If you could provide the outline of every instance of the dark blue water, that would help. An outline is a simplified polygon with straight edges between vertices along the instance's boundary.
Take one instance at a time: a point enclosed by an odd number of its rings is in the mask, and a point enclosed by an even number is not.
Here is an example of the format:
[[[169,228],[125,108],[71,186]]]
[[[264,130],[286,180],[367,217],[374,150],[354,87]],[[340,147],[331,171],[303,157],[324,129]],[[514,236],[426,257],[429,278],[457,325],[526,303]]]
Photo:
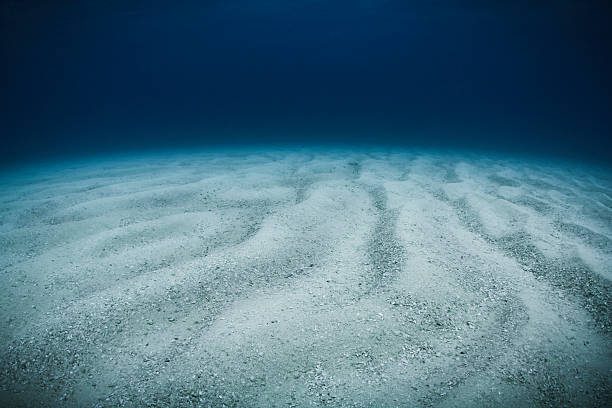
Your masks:
[[[517,152],[605,162],[612,158],[611,10],[606,1],[450,1],[358,0],[329,2],[316,0],[138,1],[4,1],[0,7],[0,128],[2,164],[68,155],[226,144],[335,144],[354,145],[381,144]]]

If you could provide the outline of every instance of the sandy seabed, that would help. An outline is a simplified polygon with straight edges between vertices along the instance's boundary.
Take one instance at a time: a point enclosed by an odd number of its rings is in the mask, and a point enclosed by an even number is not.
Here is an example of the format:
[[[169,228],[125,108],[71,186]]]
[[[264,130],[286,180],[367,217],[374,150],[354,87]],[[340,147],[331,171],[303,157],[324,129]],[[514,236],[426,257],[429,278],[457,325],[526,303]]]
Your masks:
[[[612,173],[609,169],[522,159],[407,151],[281,150],[238,150],[109,158],[17,169],[0,173],[0,399],[4,406],[184,406],[289,407],[294,406],[433,407],[548,406],[610,406],[612,402]]]

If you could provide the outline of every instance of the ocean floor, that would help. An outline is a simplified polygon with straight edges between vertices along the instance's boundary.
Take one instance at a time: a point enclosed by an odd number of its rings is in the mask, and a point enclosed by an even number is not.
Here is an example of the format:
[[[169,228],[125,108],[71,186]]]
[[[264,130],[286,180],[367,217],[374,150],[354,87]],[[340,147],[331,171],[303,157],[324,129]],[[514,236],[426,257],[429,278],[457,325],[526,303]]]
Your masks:
[[[295,406],[432,407],[611,406],[612,402],[612,171],[599,168],[526,159],[406,151],[282,150],[239,150],[107,158],[7,170],[0,174],[0,399],[3,406],[178,406],[290,407]]]

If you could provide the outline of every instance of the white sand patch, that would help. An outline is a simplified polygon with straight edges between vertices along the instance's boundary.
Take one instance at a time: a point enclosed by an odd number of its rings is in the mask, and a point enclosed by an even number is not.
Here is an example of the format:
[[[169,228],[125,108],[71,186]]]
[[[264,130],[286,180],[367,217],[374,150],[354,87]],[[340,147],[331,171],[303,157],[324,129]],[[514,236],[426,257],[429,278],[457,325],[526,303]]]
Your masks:
[[[82,161],[14,171],[0,176],[0,317],[1,359],[0,400],[4,405],[83,406],[549,406],[609,406],[611,377],[612,177],[610,170],[507,159],[404,151],[280,150],[258,151],[245,149]]]

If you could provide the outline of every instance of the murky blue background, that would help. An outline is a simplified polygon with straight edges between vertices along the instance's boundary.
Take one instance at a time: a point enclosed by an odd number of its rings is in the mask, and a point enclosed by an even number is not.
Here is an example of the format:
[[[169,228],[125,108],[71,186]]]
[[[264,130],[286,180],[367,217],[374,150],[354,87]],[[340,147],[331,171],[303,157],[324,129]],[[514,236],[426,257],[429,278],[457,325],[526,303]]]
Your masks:
[[[603,1],[432,1],[376,0],[322,1],[315,0],[137,1],[5,1],[0,6],[1,82],[0,113],[2,145],[0,159],[5,164],[43,157],[219,144],[342,144],[350,146],[372,144],[471,149],[554,155],[582,160],[606,162],[612,158],[611,8]]]

